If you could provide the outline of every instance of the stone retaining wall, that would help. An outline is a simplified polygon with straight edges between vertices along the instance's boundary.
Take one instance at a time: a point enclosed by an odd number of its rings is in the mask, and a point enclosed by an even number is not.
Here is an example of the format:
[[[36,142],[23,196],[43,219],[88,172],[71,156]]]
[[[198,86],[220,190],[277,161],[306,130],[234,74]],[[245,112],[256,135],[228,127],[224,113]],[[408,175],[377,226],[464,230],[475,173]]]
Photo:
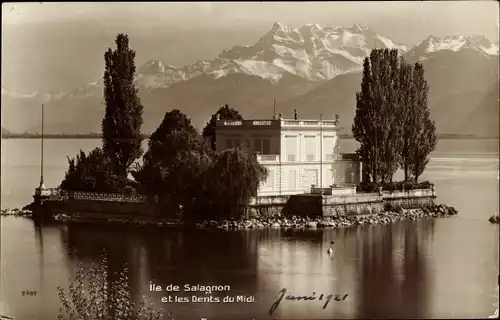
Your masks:
[[[281,214],[285,216],[314,217],[322,216],[326,217],[367,214],[376,214],[385,210],[390,210],[400,208],[409,209],[425,207],[434,204],[435,194],[434,189],[421,189],[417,190],[374,193],[361,193],[338,195],[302,194],[287,196],[263,196],[253,199],[246,208],[245,217],[272,216]],[[44,201],[43,208],[51,212],[87,212],[99,214],[123,214],[153,216],[160,209],[156,201],[148,201],[147,197],[141,195],[131,196],[116,194],[81,192],[70,192],[56,200],[51,199]]]
[[[249,204],[246,217],[263,215],[264,216],[280,213],[285,215],[304,216],[314,217],[317,216],[323,216],[327,217],[336,216],[367,214],[376,214],[381,212],[385,209],[399,208],[410,209],[426,207],[434,204],[435,192],[433,189],[415,189],[417,190],[399,191],[384,191],[380,193],[361,193],[337,195],[305,194],[301,194],[289,196],[269,196],[256,198]]]

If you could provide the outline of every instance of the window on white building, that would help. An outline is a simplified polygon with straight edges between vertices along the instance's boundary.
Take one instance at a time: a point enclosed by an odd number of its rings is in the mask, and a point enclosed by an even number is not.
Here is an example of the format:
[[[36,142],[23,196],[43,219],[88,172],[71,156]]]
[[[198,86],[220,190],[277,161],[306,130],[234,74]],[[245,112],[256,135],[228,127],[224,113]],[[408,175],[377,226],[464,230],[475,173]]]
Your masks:
[[[332,169],[326,169],[325,175],[323,181],[323,185],[326,186],[332,185],[334,182],[335,181],[333,175],[334,174]]]
[[[275,182],[274,184],[275,177],[274,172],[273,170],[269,170],[267,178],[264,184],[263,183],[263,188],[267,190],[273,190],[274,188]]]
[[[297,185],[296,170],[292,169],[291,168],[288,172],[287,181],[288,179],[288,190],[292,191],[297,189]]]
[[[334,157],[333,158],[334,150],[335,137],[331,136],[325,136],[323,142],[323,150],[324,158],[322,158],[326,161],[333,161]]]
[[[305,141],[306,161],[316,161],[317,146],[316,140],[317,142],[316,136],[306,136],[304,137]]]
[[[271,152],[270,143],[270,139],[255,139],[254,142],[254,152],[258,152],[263,155],[269,155]]]
[[[297,136],[285,136],[285,148],[286,160],[290,162],[294,162],[297,161]]]
[[[257,152],[262,153],[262,140],[260,139],[255,139],[254,142],[254,152]]]
[[[318,184],[318,170],[316,169],[307,169],[305,170],[304,170],[302,178],[303,188],[304,186],[305,190],[309,190],[311,186],[313,184],[317,186]]]
[[[263,139],[262,152],[262,154],[270,154],[271,152],[270,143],[270,139]]]

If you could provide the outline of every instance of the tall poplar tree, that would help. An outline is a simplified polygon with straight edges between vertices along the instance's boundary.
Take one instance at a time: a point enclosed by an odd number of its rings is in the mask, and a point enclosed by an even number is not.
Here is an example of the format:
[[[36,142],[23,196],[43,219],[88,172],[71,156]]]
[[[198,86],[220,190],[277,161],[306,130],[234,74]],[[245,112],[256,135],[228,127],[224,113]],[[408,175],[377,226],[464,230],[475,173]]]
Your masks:
[[[401,144],[399,152],[400,154],[400,164],[404,173],[404,180],[408,182],[410,171],[409,173],[410,147],[412,146],[412,142],[416,136],[416,131],[412,121],[413,109],[415,105],[414,101],[417,93],[415,89],[413,77],[413,66],[405,62],[402,57],[400,61],[399,78],[400,86],[402,90],[400,100],[402,123],[403,132],[402,130],[401,140]]]
[[[427,100],[429,88],[424,76],[424,69],[421,63],[417,63],[414,65],[413,76],[413,84],[415,92],[415,98],[411,114],[411,125],[415,131],[415,136],[410,140],[409,155],[409,169],[413,176],[416,182],[425,169],[425,168],[429,161],[428,156],[435,148],[437,143],[436,127],[434,122],[430,117],[430,113]]]
[[[392,182],[393,176],[399,166],[399,152],[401,141],[401,136],[403,128],[402,123],[400,98],[402,89],[399,82],[399,55],[397,49],[383,49],[379,58],[381,69],[379,81],[380,85],[378,94],[382,97],[382,106],[380,114],[381,118],[381,130],[382,140],[380,146],[380,154],[381,178],[382,182]]]
[[[399,55],[396,49],[374,49],[364,61],[361,91],[356,94],[356,113],[352,129],[354,138],[361,144],[357,151],[370,174],[372,182],[392,182],[393,176],[401,164],[405,173],[405,180],[408,180],[410,171],[417,181],[428,163],[427,155],[435,149],[437,140],[434,123],[430,118],[430,114],[427,103],[427,97],[429,88],[424,77],[424,72],[422,64],[409,65]]]
[[[140,130],[143,123],[143,107],[137,93],[137,90],[134,84],[134,80],[136,69],[134,60],[135,58],[135,51],[129,48],[129,39],[127,35],[122,34],[118,34],[115,42],[117,47],[115,50],[108,49],[105,53],[104,92],[104,97],[106,105],[104,118],[102,121],[102,132],[103,150],[110,160],[113,172],[119,176],[126,177],[131,164],[142,155],[142,136]]]
[[[357,151],[370,173],[372,182],[392,180],[392,175],[396,171],[398,155],[397,151],[401,130],[398,116],[399,110],[399,87],[397,79],[398,67],[398,50],[376,49],[371,51],[369,58],[365,58],[363,66],[363,76],[361,86],[361,91],[356,94],[356,113],[352,130],[354,138],[361,144]]]
[[[361,91],[356,94],[356,112],[352,128],[353,136],[360,144],[357,152],[360,156],[370,175],[372,181],[377,182],[377,173],[378,169],[377,164],[377,155],[378,153],[376,129],[377,131],[377,116],[375,100],[373,94],[373,83],[370,59],[366,57],[363,64],[363,75],[361,85]]]

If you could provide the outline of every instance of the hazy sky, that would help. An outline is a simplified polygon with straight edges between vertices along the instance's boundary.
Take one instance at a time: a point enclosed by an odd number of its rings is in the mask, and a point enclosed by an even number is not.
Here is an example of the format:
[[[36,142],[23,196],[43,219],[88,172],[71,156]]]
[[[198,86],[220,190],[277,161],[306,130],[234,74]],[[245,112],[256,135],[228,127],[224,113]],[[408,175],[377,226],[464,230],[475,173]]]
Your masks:
[[[466,36],[483,35],[496,42],[498,38],[499,5],[497,1],[414,1],[410,2],[394,1],[363,2],[235,2],[131,3],[114,2],[110,3],[16,3],[2,4],[2,88],[19,93],[29,93],[35,91],[59,91],[72,90],[102,77],[103,61],[102,52],[112,45],[117,33],[127,33],[131,38],[131,45],[137,51],[136,62],[138,67],[150,59],[157,59],[167,64],[182,67],[197,61],[214,59],[225,49],[229,49],[236,45],[252,45],[269,30],[275,21],[297,28],[309,23],[325,26],[350,25],[363,22],[372,30],[397,42],[412,46],[418,44],[431,34],[438,37],[457,34]]]
[[[16,3],[2,4],[2,24],[23,24],[33,22],[54,22],[81,19],[91,19],[100,24],[114,23],[132,25],[173,25],[193,28],[214,25],[267,25],[277,21],[296,27],[308,23],[327,25],[362,23],[386,33],[390,32],[395,39],[405,39],[411,34],[420,41],[430,34],[437,36],[455,34],[469,35],[482,34],[494,41],[498,41],[499,6],[497,1],[435,1],[384,2],[374,1],[372,2],[273,2],[261,3],[257,2],[213,3],[209,2],[183,3],[46,3]]]

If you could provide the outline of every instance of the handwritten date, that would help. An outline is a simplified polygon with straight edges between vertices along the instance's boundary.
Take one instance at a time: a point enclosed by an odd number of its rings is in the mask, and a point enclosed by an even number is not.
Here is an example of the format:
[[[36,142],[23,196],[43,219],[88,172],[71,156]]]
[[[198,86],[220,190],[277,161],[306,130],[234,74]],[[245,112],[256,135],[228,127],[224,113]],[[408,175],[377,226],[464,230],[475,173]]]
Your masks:
[[[23,290],[21,293],[22,296],[35,296],[37,295],[37,291],[33,290]]]
[[[339,294],[330,294],[326,295],[322,294],[317,298],[315,291],[311,296],[299,296],[289,295],[285,296],[287,289],[282,287],[278,295],[278,299],[274,302],[269,311],[269,315],[273,315],[272,314],[280,304],[283,299],[289,301],[312,301],[314,300],[323,301],[322,309],[326,309],[329,303],[332,298],[336,301],[343,301],[347,299],[348,295],[347,293],[342,296]]]

